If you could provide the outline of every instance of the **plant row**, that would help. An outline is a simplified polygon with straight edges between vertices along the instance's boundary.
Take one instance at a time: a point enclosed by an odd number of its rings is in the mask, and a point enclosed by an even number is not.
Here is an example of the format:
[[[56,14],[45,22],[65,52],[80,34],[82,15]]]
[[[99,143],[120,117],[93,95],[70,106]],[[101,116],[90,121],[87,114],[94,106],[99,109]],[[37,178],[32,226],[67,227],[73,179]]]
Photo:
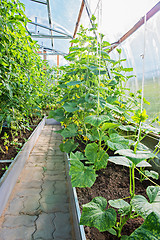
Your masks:
[[[0,3],[0,131],[6,140],[8,135],[8,128],[11,133],[13,141],[18,131],[29,129],[29,125],[33,124],[33,118],[41,118],[43,115],[43,109],[45,109],[53,102],[54,96],[54,92],[53,77],[52,73],[53,69],[50,68],[47,62],[43,61],[38,54],[38,46],[35,40],[33,41],[27,29],[27,24],[30,20],[24,15],[24,5],[18,1],[10,0],[7,1],[3,0]]]
[[[61,79],[59,80],[57,88],[58,94],[56,110],[50,112],[50,116],[61,122],[63,126],[62,130],[58,131],[62,136],[64,140],[60,147],[61,151],[68,153],[70,157],[70,171],[72,186],[83,188],[92,186],[97,178],[98,170],[106,168],[109,161],[115,164],[129,168],[129,189],[130,195],[123,199],[113,199],[108,202],[105,198],[99,196],[83,206],[80,224],[95,227],[101,232],[106,231],[122,239],[160,239],[160,186],[155,182],[159,177],[155,171],[151,170],[151,160],[157,159],[158,148],[158,144],[155,148],[155,152],[151,152],[142,142],[143,138],[154,128],[145,123],[148,117],[145,109],[141,109],[141,102],[142,98],[140,90],[134,93],[127,87],[127,81],[134,76],[131,74],[133,69],[123,67],[123,63],[126,59],[121,59],[121,50],[117,49],[119,56],[118,60],[111,59],[108,53],[111,44],[103,40],[103,35],[99,33],[97,38],[93,33],[98,30],[94,17],[92,19],[94,23],[92,29],[84,29],[82,26],[77,38],[71,41],[74,45],[70,48],[70,52],[66,57],[69,64],[60,68],[61,72]],[[140,216],[145,220],[143,224],[129,236],[121,236],[122,229],[128,220]],[[141,182],[146,179],[150,179],[151,185],[147,187],[146,191],[148,199],[141,195],[136,195],[135,176],[135,171],[139,171],[139,179]],[[147,103],[145,99],[142,100]]]

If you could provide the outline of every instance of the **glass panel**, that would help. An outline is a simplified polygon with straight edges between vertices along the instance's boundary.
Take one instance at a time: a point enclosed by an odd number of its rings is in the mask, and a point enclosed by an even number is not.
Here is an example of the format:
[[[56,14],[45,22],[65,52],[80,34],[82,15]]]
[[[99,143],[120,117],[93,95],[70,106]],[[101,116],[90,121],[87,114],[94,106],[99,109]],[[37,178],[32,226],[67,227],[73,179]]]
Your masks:
[[[42,4],[32,1],[25,0],[21,0],[21,2],[25,4],[25,13],[30,20],[34,22],[36,21],[39,24],[46,25],[44,26],[49,26],[48,17],[47,5]],[[46,35],[50,34],[50,31],[44,28],[37,26],[36,28],[36,26],[29,23],[28,24],[27,26],[29,31],[34,34],[42,34]],[[38,45],[46,47],[51,48],[51,41],[50,39],[38,38],[32,38],[37,41],[38,41]],[[35,19],[36,17],[37,19],[37,20]]]
[[[104,34],[105,34],[105,40],[106,40],[112,43],[116,41],[132,27],[133,27],[135,23],[141,19],[147,11],[148,12],[156,3],[160,2],[156,0],[125,0],[121,1],[117,0],[108,1],[104,0],[88,0],[89,5],[92,15],[93,13],[96,17],[99,25],[99,31]],[[86,25],[89,24],[89,20],[85,18],[81,19],[81,23]]]
[[[143,67],[144,41],[145,43],[144,68],[144,96],[146,100],[150,102],[150,105],[144,105],[150,118],[155,118],[153,117],[160,116],[160,61],[160,32],[159,28],[160,16],[160,12],[157,12],[146,24],[146,31],[144,25],[134,33],[118,47],[122,49],[122,58],[127,58],[126,67],[134,67],[134,73],[136,76],[135,80],[132,78],[129,83],[129,86],[134,90],[142,89]],[[116,57],[116,50],[115,49],[110,55]],[[144,34],[145,31],[145,36]]]
[[[52,17],[55,29],[65,32],[73,36],[73,35],[78,17],[79,12],[81,4],[81,0],[60,0],[62,1],[54,0],[50,0],[51,5]],[[69,48],[70,46],[69,41],[71,41],[67,39],[65,40],[58,39],[60,40],[54,40],[54,48],[57,50],[67,53],[69,52]]]
[[[62,1],[54,0],[50,0],[51,14],[52,21],[54,29],[59,31],[71,35],[69,36],[73,36],[74,31],[79,12],[81,4],[81,0],[60,0]],[[33,1],[25,0],[21,0],[21,2],[25,4],[26,11],[25,12],[28,18],[35,22],[35,17],[38,24],[44,25],[49,27],[48,12],[47,5],[41,4]],[[54,38],[54,49],[60,51],[67,53],[68,53],[69,49],[69,40],[67,39],[60,40],[62,39],[55,40]],[[39,26],[35,26],[29,23],[28,24],[28,28],[30,32],[34,34],[38,33],[44,35],[50,35],[50,30],[48,30]],[[45,47],[52,48],[51,41],[52,43],[51,39],[43,38],[37,38],[39,39],[34,38],[34,40],[38,40],[38,42],[42,47],[42,45]],[[53,35],[60,36],[62,35],[56,32],[53,32]],[[42,2],[47,2],[47,0],[46,0]]]

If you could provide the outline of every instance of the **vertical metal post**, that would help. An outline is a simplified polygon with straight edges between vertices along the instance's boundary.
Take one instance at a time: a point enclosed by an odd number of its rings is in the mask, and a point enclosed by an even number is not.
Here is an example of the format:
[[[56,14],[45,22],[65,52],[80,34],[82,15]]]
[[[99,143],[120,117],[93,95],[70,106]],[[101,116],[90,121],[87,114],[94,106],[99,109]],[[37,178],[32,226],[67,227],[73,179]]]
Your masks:
[[[46,62],[47,59],[46,50],[43,50],[43,60]],[[46,70],[46,66],[44,65],[43,69]]]
[[[53,28],[53,26],[51,12],[50,0],[47,0],[47,5],[48,13],[48,17],[50,28]],[[54,46],[54,42],[52,37],[51,41],[52,49]],[[51,29],[50,31],[51,35],[53,35],[53,31]]]
[[[59,67],[59,55],[57,55],[57,67]]]
[[[37,30],[37,26],[36,24],[35,27],[35,33],[36,35],[38,31]],[[35,17],[35,23],[37,24],[37,17]]]
[[[143,69],[142,84],[142,89],[141,104],[141,114],[143,110],[143,106],[144,92],[144,88],[145,74],[145,61],[146,47],[146,29],[147,31],[146,25],[147,23],[146,19],[146,15],[145,13],[144,20],[144,44],[143,49],[144,47],[143,52],[142,58],[143,64]]]
[[[46,61],[47,59],[46,50],[43,50],[43,60]]]
[[[82,1],[79,13],[78,18],[76,23],[75,30],[73,36],[73,40],[75,38],[78,28],[79,24],[82,14],[84,7],[84,1],[82,0]],[[73,44],[74,43],[71,43],[71,47]]]

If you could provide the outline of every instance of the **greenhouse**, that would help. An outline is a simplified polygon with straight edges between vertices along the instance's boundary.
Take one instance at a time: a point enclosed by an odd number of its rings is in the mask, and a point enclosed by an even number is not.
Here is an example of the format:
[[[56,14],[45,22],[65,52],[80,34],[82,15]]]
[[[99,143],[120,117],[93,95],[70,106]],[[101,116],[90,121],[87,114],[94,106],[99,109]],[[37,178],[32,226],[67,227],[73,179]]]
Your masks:
[[[115,0],[1,0],[0,11],[0,138],[0,240],[143,240],[160,240],[160,84],[160,8],[160,1],[152,0],[125,0],[121,1]]]

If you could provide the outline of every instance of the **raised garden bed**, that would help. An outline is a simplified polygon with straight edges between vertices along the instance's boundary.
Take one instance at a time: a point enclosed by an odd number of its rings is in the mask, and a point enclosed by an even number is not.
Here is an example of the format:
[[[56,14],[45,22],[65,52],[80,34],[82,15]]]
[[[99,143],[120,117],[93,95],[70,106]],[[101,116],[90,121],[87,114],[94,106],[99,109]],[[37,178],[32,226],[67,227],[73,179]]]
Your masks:
[[[94,184],[91,188],[76,188],[79,203],[81,212],[82,212],[82,205],[87,203],[91,201],[94,197],[101,196],[107,199],[107,201],[114,199],[118,199],[123,198],[129,196],[129,169],[125,167],[122,168],[121,166],[113,164],[114,163],[108,163],[106,169],[102,169],[98,171],[98,176],[95,183]],[[86,239],[89,240],[118,240],[118,238],[117,237],[112,235],[108,232],[100,232],[95,228],[91,228],[85,225],[84,230],[85,228]],[[125,226],[122,231],[122,235],[129,235],[136,229],[144,222],[144,218],[139,217],[135,219],[130,219]],[[148,199],[147,195],[146,194],[146,187],[153,184],[148,181],[146,181],[146,180],[141,183],[137,178],[136,181],[136,194],[139,194],[144,196]],[[160,178],[157,182],[159,185],[160,183]],[[139,174],[137,174],[136,177],[139,178]]]
[[[92,201],[96,197],[100,197],[98,196],[104,197],[107,201],[115,199],[125,199],[126,202],[130,203],[130,192],[129,188],[130,182],[129,175],[129,168],[127,167],[118,165],[108,161],[107,168],[96,171],[98,175],[95,182],[92,187],[79,188],[77,187],[73,189],[77,214],[77,218],[79,222],[81,217],[82,209],[82,205],[86,204]],[[80,232],[81,230],[81,239],[94,240],[116,240],[121,239],[116,236],[114,236],[107,231],[101,232],[97,229],[93,227],[83,226],[81,224]],[[135,171],[135,188],[136,190],[134,194],[144,196],[149,203],[150,200],[146,193],[147,186],[154,186],[153,182],[147,180],[140,181],[141,174]],[[139,216],[134,219],[129,219],[123,228],[122,233],[120,234],[130,236],[132,232],[133,232],[138,228],[144,223],[144,218]],[[151,149],[154,149],[154,142],[150,138],[150,143]],[[156,180],[154,179],[155,183],[160,186],[160,179]],[[147,136],[145,139],[146,140],[151,137]],[[109,154],[113,155],[112,150]],[[159,159],[155,160],[159,163]],[[68,155],[68,160],[71,160]],[[159,143],[157,139],[156,144]],[[85,165],[85,161],[81,161],[84,163]],[[148,170],[152,170],[149,167]],[[117,216],[117,217],[119,221],[119,216]],[[118,212],[116,208],[116,212]]]
[[[10,129],[5,127],[3,128],[1,133],[0,136],[0,148],[1,146],[0,153],[0,179],[3,175],[8,169],[10,165],[13,161],[14,159],[25,143],[29,138],[35,129],[41,121],[41,119],[37,118],[33,118],[32,121],[32,125],[30,125],[28,129],[22,130],[21,133],[18,131],[17,131],[13,140]],[[5,135],[5,139],[4,137]]]

